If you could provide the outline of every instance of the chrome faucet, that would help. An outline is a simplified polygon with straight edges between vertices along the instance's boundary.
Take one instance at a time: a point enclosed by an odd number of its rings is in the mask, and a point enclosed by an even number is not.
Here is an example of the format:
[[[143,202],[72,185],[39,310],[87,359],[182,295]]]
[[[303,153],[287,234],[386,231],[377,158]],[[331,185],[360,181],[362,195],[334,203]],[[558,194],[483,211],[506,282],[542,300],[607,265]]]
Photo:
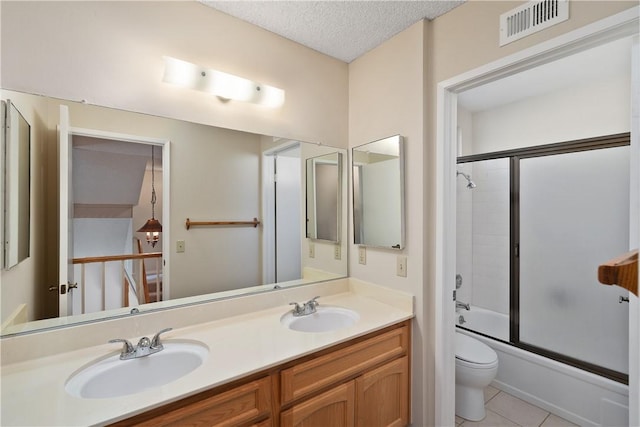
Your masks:
[[[172,330],[172,328],[167,328],[156,333],[152,339],[145,337],[141,338],[135,348],[127,339],[115,339],[109,340],[109,343],[123,342],[123,347],[120,356],[120,360],[127,360],[147,356],[159,352],[164,348],[160,340],[160,336],[161,334]]]
[[[319,304],[316,300],[320,297],[318,295],[312,299],[301,305],[296,302],[291,302],[290,305],[294,305],[294,309],[292,310],[293,316],[297,317],[311,314],[316,312]]]
[[[470,306],[469,303],[464,303],[460,301],[456,301],[456,309],[463,308],[466,310],[470,310]]]

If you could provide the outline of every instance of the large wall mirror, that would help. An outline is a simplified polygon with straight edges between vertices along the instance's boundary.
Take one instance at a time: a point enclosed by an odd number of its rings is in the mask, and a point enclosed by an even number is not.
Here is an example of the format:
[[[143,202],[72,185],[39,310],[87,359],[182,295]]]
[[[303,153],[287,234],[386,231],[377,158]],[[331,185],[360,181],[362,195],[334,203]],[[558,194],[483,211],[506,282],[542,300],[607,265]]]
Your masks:
[[[13,103],[8,99],[2,102],[2,119],[3,179],[3,238],[3,267],[8,270],[29,257],[30,249],[30,170],[31,166],[30,139],[30,125]]]
[[[307,238],[339,243],[341,238],[340,234],[342,214],[341,210],[342,154],[337,151],[326,155],[311,158],[306,160],[306,212]]]
[[[12,275],[4,275],[2,280],[3,324],[14,307],[5,307],[6,301],[38,305],[28,322],[10,325],[1,331],[6,335],[126,315],[135,307],[142,312],[258,292],[276,292],[275,288],[300,285],[347,276],[347,258],[334,258],[334,241],[346,246],[345,225],[340,223],[329,242],[315,241],[315,255],[310,258],[306,238],[306,160],[325,158],[340,170],[346,168],[346,151],[328,146],[221,128],[12,91],[2,90],[2,99],[10,98],[35,121],[38,148],[43,152],[37,159],[42,180],[52,183],[46,192],[38,188],[42,208],[33,211],[34,221],[53,231],[38,242],[43,280],[34,284],[35,302],[23,301],[14,294],[22,284]],[[72,160],[69,220],[73,244],[73,254],[66,260],[75,272],[67,316],[59,316],[59,292],[49,290],[57,281],[59,251],[57,234],[59,194],[55,184],[62,170],[58,163],[58,126],[61,118],[60,105],[68,107]],[[163,231],[158,245],[152,248],[138,230],[151,215],[151,187],[156,190],[155,216],[162,223]],[[120,260],[112,267],[82,265],[82,259],[106,256],[136,256],[139,252],[160,254],[156,260]],[[331,200],[331,209],[341,209],[333,214],[346,222],[346,178],[340,174],[333,177],[340,200]],[[91,276],[107,277],[106,284],[82,283]],[[140,291],[139,282],[144,279],[148,282],[149,296]],[[247,224],[223,224],[227,222],[251,222]],[[194,223],[222,222],[216,225]],[[187,217],[193,223],[187,228]]]
[[[404,162],[403,139],[399,134],[391,137],[354,147],[352,152],[353,186],[354,244],[393,249],[403,249],[405,244],[404,219]]]

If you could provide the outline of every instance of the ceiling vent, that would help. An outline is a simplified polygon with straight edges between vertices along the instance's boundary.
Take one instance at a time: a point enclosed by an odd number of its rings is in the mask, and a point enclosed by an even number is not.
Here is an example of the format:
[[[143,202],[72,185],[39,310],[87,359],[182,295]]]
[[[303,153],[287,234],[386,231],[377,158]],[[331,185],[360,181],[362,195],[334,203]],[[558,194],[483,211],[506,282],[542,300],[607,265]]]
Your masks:
[[[568,19],[569,17],[569,0],[534,0],[505,13],[500,16],[500,47],[529,35],[538,32]]]

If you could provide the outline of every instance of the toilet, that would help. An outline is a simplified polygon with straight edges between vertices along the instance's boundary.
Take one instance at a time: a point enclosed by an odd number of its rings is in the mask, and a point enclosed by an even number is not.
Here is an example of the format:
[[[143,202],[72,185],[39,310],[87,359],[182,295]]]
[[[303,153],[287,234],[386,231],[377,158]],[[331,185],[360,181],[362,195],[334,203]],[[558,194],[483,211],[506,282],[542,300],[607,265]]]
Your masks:
[[[496,376],[498,367],[498,358],[496,352],[487,345],[476,339],[456,331],[455,336],[455,392],[456,396],[455,407],[455,414],[470,421],[479,421],[485,418],[484,395],[483,391]]]

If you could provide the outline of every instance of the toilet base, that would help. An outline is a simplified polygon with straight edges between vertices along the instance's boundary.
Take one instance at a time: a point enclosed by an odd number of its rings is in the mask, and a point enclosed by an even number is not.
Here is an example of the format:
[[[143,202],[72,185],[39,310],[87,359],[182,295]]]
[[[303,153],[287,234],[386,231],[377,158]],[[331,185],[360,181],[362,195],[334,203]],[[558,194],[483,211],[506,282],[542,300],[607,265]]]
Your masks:
[[[456,398],[455,411],[456,415],[470,421],[479,421],[484,419],[486,415],[483,389],[474,387],[474,388],[462,386],[456,383],[455,392]]]

